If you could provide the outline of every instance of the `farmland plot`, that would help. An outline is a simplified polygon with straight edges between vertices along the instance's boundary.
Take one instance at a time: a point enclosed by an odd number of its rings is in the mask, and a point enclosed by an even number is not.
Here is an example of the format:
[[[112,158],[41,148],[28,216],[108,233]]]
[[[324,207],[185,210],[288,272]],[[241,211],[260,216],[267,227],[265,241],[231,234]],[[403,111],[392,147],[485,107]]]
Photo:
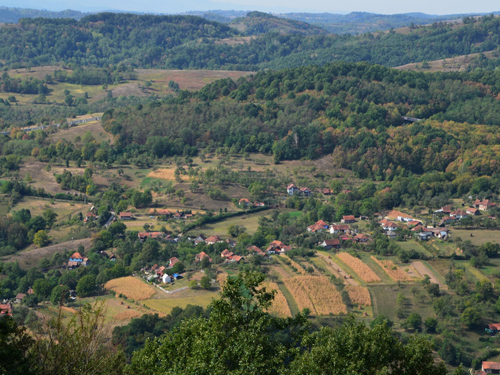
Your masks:
[[[370,267],[363,263],[360,259],[356,258],[349,254],[341,252],[337,254],[337,257],[349,267],[364,281],[368,283],[373,282],[380,282],[381,280],[374,272]]]
[[[316,311],[312,302],[297,277],[293,278],[289,278],[283,280],[285,287],[289,290],[293,297],[300,311],[301,311],[305,308],[309,309],[313,314],[316,314]]]
[[[129,298],[136,300],[145,300],[150,298],[156,293],[155,288],[151,286],[140,280],[134,277],[129,276],[108,281],[105,285],[105,289],[115,291],[116,294],[122,294]]]
[[[390,260],[380,260],[373,256],[371,256],[371,260],[372,259],[380,266],[384,269],[384,270],[393,280],[398,281],[410,281],[411,279],[407,273],[397,266]]]
[[[353,303],[353,304],[367,306],[371,306],[372,304],[370,294],[367,288],[359,286],[346,286],[345,288],[348,294],[350,299]]]
[[[262,284],[264,288],[265,287],[268,292],[274,290],[276,291],[274,299],[272,305],[269,309],[269,312],[277,315],[281,317],[291,317],[292,315],[287,301],[284,295],[281,291],[276,283],[272,282],[266,282]]]

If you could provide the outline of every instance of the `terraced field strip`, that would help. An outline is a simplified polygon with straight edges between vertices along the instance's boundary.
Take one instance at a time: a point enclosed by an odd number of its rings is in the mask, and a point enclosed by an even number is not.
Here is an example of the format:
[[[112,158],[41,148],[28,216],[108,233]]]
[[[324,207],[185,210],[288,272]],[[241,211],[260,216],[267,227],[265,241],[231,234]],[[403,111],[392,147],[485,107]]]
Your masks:
[[[353,303],[354,304],[366,306],[372,306],[372,303],[370,294],[367,288],[366,287],[358,286],[346,286],[346,290],[348,294],[350,299]]]
[[[292,317],[291,311],[286,298],[279,288],[278,283],[267,281],[262,284],[268,291],[272,291],[272,290],[276,291],[274,300],[270,309],[269,310],[270,313],[273,313],[281,317]]]
[[[472,266],[467,262],[468,263],[463,263],[463,264],[470,273],[480,281],[487,280],[489,281],[489,278],[480,271]]]
[[[286,299],[292,315],[294,316],[300,312],[300,310],[290,291],[288,290],[284,284],[285,283],[277,283],[279,289],[282,293]]]
[[[347,253],[342,252],[335,255],[339,259],[355,272],[362,280],[368,283],[375,282],[380,282],[381,280],[372,269],[360,260]]]
[[[281,267],[289,274],[292,276],[297,274],[296,273],[296,272],[292,270],[293,269],[282,260],[284,259],[279,256],[276,256],[272,258],[275,259],[279,262]]]
[[[293,277],[295,278],[290,278],[283,280],[285,286],[290,292],[293,298],[297,304],[299,311],[301,311],[305,308],[309,309],[313,315],[317,315],[317,312],[312,302],[307,293],[298,279],[298,277]]]
[[[318,315],[330,315],[328,314],[340,315],[347,314],[347,308],[342,299],[342,296],[326,276],[299,276],[297,278],[313,303]]]
[[[350,277],[350,276],[335,260],[335,259],[328,256],[320,252],[317,252],[317,255],[322,259],[326,266],[327,270],[331,272],[335,277],[343,279],[345,285],[351,285],[355,286],[360,285],[358,281]]]
[[[438,284],[440,288],[445,289],[447,289],[447,286],[442,283],[429,268],[420,261],[414,261],[413,263],[412,261],[412,266],[423,276],[428,275],[430,279],[431,282],[434,283]]]
[[[400,268],[394,264],[391,260],[385,259],[387,260],[380,260],[373,256],[371,256],[371,260],[372,258],[389,276],[389,277],[395,281],[411,281],[411,279],[406,272],[405,272]]]
[[[303,275],[307,275],[307,272],[305,268],[300,264],[295,261],[289,257],[285,255],[279,255],[290,262],[291,266],[298,270],[297,271],[297,272]]]
[[[360,253],[361,259],[364,263],[374,271],[376,275],[380,278],[382,283],[386,283],[389,284],[394,283],[394,281],[385,271],[381,265],[376,262],[372,259],[370,254],[366,253]]]

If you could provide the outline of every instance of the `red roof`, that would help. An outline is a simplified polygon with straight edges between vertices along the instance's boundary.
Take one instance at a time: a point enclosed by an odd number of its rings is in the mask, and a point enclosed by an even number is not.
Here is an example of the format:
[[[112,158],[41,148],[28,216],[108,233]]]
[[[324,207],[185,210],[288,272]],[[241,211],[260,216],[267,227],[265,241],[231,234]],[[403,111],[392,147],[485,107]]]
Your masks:
[[[245,203],[246,204],[250,204],[251,202],[246,198],[242,198],[239,200],[239,204]]]
[[[254,245],[247,247],[247,251],[251,251],[255,252],[260,255],[265,255],[265,253],[258,247]]]
[[[132,213],[130,212],[122,212],[118,215],[121,217],[131,217],[132,215]]]
[[[500,362],[496,362],[484,361],[483,360],[482,365],[483,370],[500,370]]]
[[[306,192],[307,191],[311,192],[311,190],[309,188],[305,187],[303,188],[301,188],[300,191],[302,192]]]
[[[2,314],[12,315],[12,304],[10,303],[6,303],[8,304],[0,304],[0,314],[4,315]]]
[[[231,252],[227,249],[226,249],[221,253],[221,257],[228,257],[226,258],[233,256],[233,253]]]
[[[355,221],[355,216],[353,215],[345,215],[344,217],[343,215],[343,220],[346,221]]]
[[[217,235],[213,235],[209,237],[204,241],[207,243],[213,243],[220,242],[221,240]]]
[[[200,261],[206,257],[208,257],[208,258],[211,263],[212,259],[204,252],[200,252],[200,253],[196,255],[196,260],[199,261]]]
[[[82,259],[83,261],[83,256],[78,252],[73,253],[70,257],[70,259]]]
[[[290,184],[287,188],[288,189],[293,189],[291,188],[298,189],[298,187],[294,184]]]
[[[328,246],[336,246],[340,245],[340,241],[337,239],[328,239],[323,242]]]
[[[20,299],[22,300],[26,295],[27,294],[19,293],[18,294],[16,297],[16,299]]]
[[[490,324],[486,327],[491,330],[500,331],[500,323],[496,323],[492,324]]]
[[[238,255],[233,255],[228,259],[234,260],[232,261],[239,262],[242,258],[243,260],[243,257]]]
[[[171,267],[180,261],[177,257],[174,257],[170,258],[169,264]]]
[[[331,225],[332,229],[337,230],[343,230],[341,231],[349,230],[349,226],[345,224],[341,224],[339,225]]]
[[[275,240],[270,243],[271,248],[272,247],[282,247],[287,246],[284,243],[278,240]]]

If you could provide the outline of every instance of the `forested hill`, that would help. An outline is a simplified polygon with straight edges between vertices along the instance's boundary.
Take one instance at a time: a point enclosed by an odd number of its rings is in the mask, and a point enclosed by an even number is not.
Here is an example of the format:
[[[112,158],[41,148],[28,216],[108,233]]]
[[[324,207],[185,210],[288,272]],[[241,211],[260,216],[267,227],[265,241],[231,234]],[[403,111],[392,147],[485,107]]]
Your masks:
[[[59,63],[100,66],[123,62],[135,67],[185,69],[191,68],[216,69],[257,70],[264,68],[276,69],[310,65],[322,65],[334,60],[363,61],[389,66],[397,66],[415,62],[435,60],[454,56],[494,50],[500,46],[500,18],[487,16],[477,20],[468,17],[463,25],[440,23],[399,32],[389,32],[356,36],[344,35],[316,35],[312,36],[271,32],[252,38],[246,43],[231,38],[241,33],[227,25],[193,16],[158,16],[104,13],[85,17],[79,21],[68,19],[21,19],[18,25],[1,25],[0,30],[0,60],[13,68],[28,65],[51,65]]]
[[[40,17],[49,18],[67,18],[80,19],[89,14],[78,11],[71,10],[57,11],[53,11],[43,10],[24,8],[19,8],[0,6],[0,23],[17,23],[19,19],[24,18],[36,18]]]
[[[189,155],[202,148],[233,154],[248,152],[273,153],[275,161],[305,158],[314,158],[333,153],[336,166],[349,168],[359,176],[380,179],[397,174],[458,171],[481,175],[500,173],[500,159],[497,151],[500,147],[500,103],[497,99],[500,89],[500,72],[477,71],[472,74],[460,73],[445,73],[428,74],[402,71],[361,63],[356,64],[339,62],[323,66],[292,69],[275,72],[262,72],[247,80],[240,78],[236,83],[229,79],[221,80],[207,86],[197,93],[181,92],[178,98],[143,106],[108,111],[103,118],[105,128],[115,135],[115,148],[122,149],[141,147],[158,157],[176,155]],[[432,120],[410,125],[403,123],[402,115]],[[492,125],[468,125],[463,122]]]
[[[158,16],[106,13],[86,16],[78,21],[71,19],[48,19],[44,18],[28,19],[21,19],[17,25],[8,24],[0,26],[0,58],[9,64],[17,64],[48,65],[61,62],[101,66],[123,62],[128,62],[141,67],[163,66],[166,59],[176,59],[168,52],[174,47],[196,42],[202,38],[228,38],[239,33],[225,24],[210,21],[194,16]]]
[[[233,20],[229,25],[248,35],[259,35],[271,32],[277,33],[288,34],[315,35],[324,35],[329,33],[326,30],[318,26],[315,26],[308,23],[296,20],[292,20],[284,18],[280,18],[269,14],[255,11],[256,12],[250,12],[244,17]]]

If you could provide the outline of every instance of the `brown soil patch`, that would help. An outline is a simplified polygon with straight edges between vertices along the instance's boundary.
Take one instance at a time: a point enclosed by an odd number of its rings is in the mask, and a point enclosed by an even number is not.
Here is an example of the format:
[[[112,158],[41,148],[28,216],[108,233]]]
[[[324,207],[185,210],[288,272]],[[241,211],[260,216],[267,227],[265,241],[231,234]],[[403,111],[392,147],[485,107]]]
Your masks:
[[[430,279],[431,282],[434,283],[438,284],[440,288],[444,289],[448,288],[440,282],[436,277],[423,263],[419,261],[416,261],[411,263],[412,265],[417,271],[419,273],[423,276],[428,275]]]
[[[64,306],[63,306],[60,308],[64,311],[66,311],[74,314],[78,313],[76,312],[78,311],[73,308],[68,307]]]

